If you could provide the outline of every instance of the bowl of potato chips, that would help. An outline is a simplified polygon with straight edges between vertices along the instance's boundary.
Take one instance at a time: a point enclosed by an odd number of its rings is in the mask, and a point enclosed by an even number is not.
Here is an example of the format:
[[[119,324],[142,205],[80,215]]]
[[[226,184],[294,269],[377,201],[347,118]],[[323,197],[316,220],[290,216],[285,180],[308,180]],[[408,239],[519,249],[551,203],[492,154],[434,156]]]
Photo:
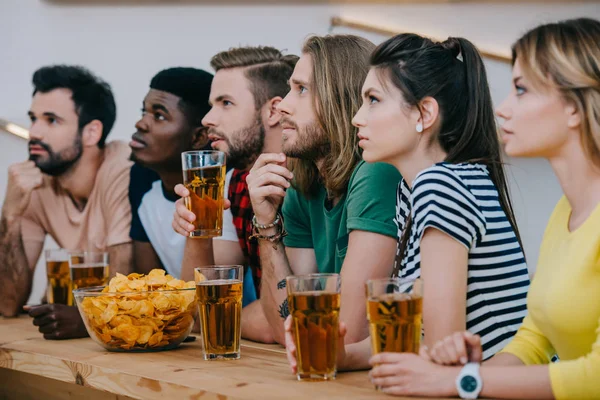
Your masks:
[[[147,275],[134,273],[127,275],[118,274],[110,280],[108,286],[77,289],[73,291],[77,306],[90,336],[94,341],[109,351],[145,352],[167,350],[175,348],[188,336],[192,329],[197,311],[196,286],[194,281],[186,282],[175,278],[156,268]]]

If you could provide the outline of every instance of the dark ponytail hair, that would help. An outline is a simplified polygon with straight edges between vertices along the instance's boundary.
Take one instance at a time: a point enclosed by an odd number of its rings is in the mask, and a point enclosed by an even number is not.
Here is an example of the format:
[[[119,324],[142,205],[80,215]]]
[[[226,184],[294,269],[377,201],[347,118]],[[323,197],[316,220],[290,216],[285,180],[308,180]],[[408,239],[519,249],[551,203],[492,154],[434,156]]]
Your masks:
[[[463,38],[450,37],[446,41],[438,43],[415,34],[400,34],[379,45],[371,57],[371,65],[387,76],[393,85],[401,91],[407,104],[413,107],[419,107],[419,102],[426,97],[433,97],[439,105],[441,122],[438,134],[434,137],[447,155],[445,161],[450,163],[477,162],[487,166],[491,179],[498,190],[500,203],[522,247],[522,243],[508,192],[508,187],[504,171],[494,112],[484,64],[476,47],[469,41]],[[409,215],[405,230],[402,236],[395,273],[399,271],[401,258],[406,248],[413,220]]]

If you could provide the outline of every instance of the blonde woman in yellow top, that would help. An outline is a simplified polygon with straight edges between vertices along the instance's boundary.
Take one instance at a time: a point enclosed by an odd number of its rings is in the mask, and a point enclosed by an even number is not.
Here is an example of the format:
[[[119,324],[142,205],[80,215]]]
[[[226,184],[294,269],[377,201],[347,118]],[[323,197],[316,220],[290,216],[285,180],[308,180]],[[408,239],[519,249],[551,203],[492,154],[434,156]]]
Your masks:
[[[399,395],[456,396],[473,399],[479,397],[534,399],[543,398],[600,399],[600,21],[583,18],[539,26],[526,34],[513,45],[513,90],[496,112],[504,121],[502,128],[506,152],[511,156],[547,158],[561,185],[564,195],[557,205],[548,223],[541,248],[537,271],[528,295],[528,315],[514,338],[504,350],[479,367],[482,355],[479,337],[466,333],[457,333],[437,343],[431,349],[422,349],[420,357],[408,354],[384,354],[371,357],[371,380],[387,393]],[[556,353],[561,361],[551,363],[551,359]]]

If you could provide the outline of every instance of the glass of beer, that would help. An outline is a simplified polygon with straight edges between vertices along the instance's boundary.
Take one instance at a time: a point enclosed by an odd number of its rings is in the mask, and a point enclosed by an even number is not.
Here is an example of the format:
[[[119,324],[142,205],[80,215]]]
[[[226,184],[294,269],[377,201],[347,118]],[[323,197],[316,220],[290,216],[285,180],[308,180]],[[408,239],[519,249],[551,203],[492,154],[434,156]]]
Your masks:
[[[45,256],[47,271],[48,282],[47,293],[47,300],[49,304],[63,304],[71,306],[73,305],[73,298],[71,290],[71,280],[69,270],[69,252],[64,249],[49,249],[45,251]]]
[[[222,236],[222,230],[224,187],[226,172],[225,153],[217,151],[190,151],[182,153],[183,183],[190,193],[184,200],[187,208],[195,214],[194,229],[188,236],[194,238],[208,238]]]
[[[337,359],[339,336],[339,313],[341,301],[341,279],[339,274],[310,274],[299,276],[290,276],[286,278],[288,297],[289,312],[292,317],[294,335],[297,352],[298,369],[297,380],[334,380],[337,372]]]
[[[109,276],[109,261],[108,252],[89,252],[71,252],[69,258],[69,262],[72,286],[72,290],[95,286],[102,286],[107,285]]]
[[[409,352],[418,354],[422,330],[423,282],[419,279],[386,278],[384,279],[368,280],[366,284],[367,298],[367,316],[369,321],[372,350],[373,354],[385,352]]]
[[[203,345],[204,360],[224,359],[240,359],[241,322],[243,283],[243,266],[235,265],[233,266],[210,266],[195,269],[195,276]]]

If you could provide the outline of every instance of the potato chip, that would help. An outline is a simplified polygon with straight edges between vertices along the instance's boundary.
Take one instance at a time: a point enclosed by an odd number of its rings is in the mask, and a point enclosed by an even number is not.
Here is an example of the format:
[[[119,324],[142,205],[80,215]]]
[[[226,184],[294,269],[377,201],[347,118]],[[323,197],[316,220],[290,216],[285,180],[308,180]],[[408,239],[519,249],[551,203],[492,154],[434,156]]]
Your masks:
[[[141,326],[139,327],[140,331],[140,334],[136,342],[139,344],[144,344],[148,343],[149,340],[153,333],[153,328],[150,326]]]
[[[112,330],[112,336],[122,339],[126,342],[129,343],[135,342],[139,337],[140,335],[140,328],[129,324],[121,324]]]
[[[153,316],[155,309],[151,301],[147,300],[141,300],[136,302],[135,306],[129,311],[129,315],[135,316],[135,317],[139,318],[143,316]]]
[[[106,308],[103,313],[101,317],[101,320],[105,323],[106,323],[110,322],[112,318],[116,316],[118,311],[118,306],[114,303],[110,303]]]
[[[134,350],[157,349],[172,344],[179,344],[191,330],[197,307],[196,303],[195,282],[179,280],[167,274],[164,270],[154,269],[147,275],[132,273],[126,276],[118,273],[102,291],[103,295],[86,297],[79,305],[85,317],[90,332],[109,349]]]
[[[109,325],[114,328],[122,324],[131,325],[133,324],[132,319],[130,316],[126,315],[117,315],[110,321]]]
[[[178,279],[174,279],[169,281],[165,284],[170,288],[179,289],[184,288],[185,284],[185,282],[181,280]]]
[[[158,294],[152,298],[152,302],[155,308],[159,310],[163,310],[167,309],[170,305],[170,301],[168,297],[163,294]]]
[[[163,336],[163,332],[161,331],[159,331],[155,333],[149,338],[148,343],[151,346],[155,346],[159,344],[162,340]]]
[[[128,286],[131,290],[136,291],[145,290],[143,289],[147,286],[145,280],[136,280],[128,282]]]

